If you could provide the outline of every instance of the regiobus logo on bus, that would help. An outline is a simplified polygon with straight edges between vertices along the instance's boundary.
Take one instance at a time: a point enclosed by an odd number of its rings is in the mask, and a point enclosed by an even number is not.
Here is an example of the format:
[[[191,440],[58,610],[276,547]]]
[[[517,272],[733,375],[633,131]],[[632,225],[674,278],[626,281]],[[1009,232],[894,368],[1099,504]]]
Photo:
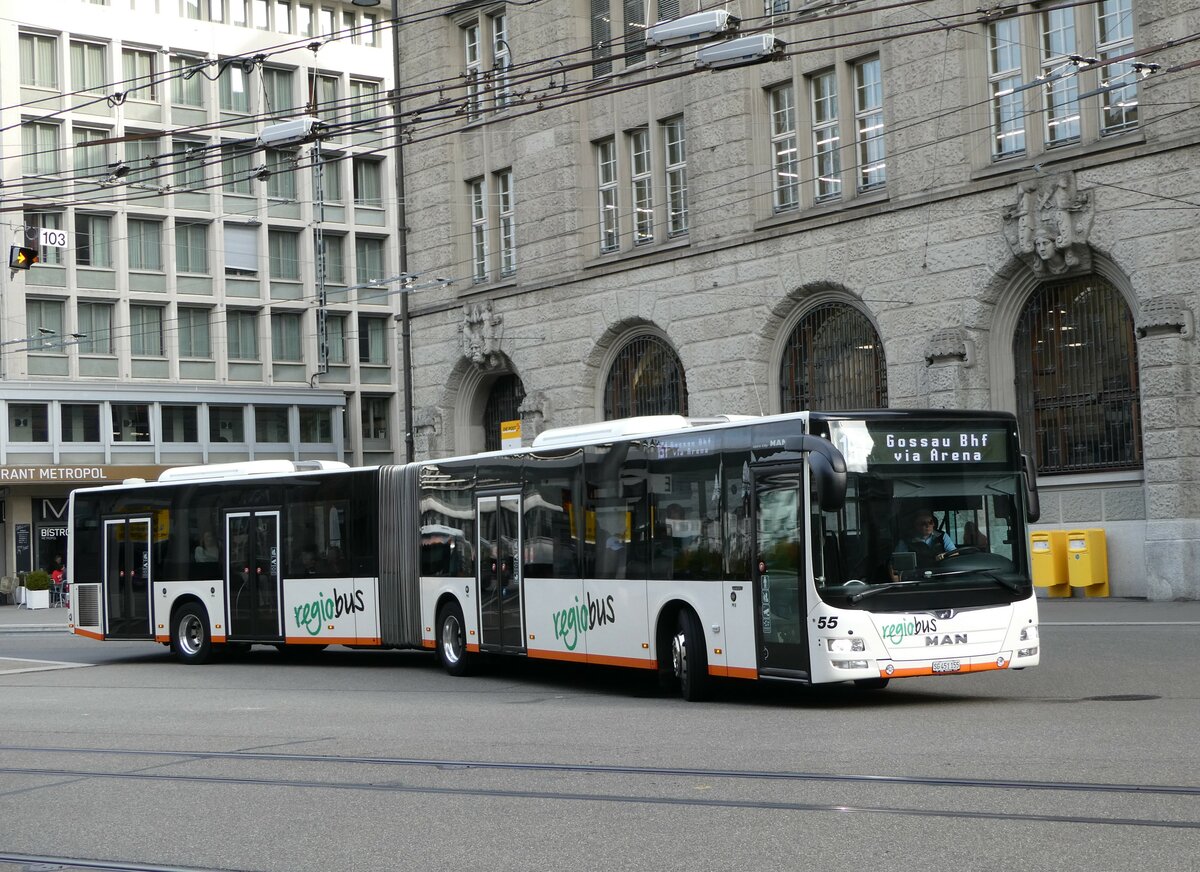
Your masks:
[[[614,596],[610,595],[604,598],[591,599],[590,594],[585,594],[586,602],[581,604],[575,596],[575,605],[551,614],[555,630],[555,640],[561,639],[568,650],[573,651],[577,645],[581,634],[609,623],[615,623]]]

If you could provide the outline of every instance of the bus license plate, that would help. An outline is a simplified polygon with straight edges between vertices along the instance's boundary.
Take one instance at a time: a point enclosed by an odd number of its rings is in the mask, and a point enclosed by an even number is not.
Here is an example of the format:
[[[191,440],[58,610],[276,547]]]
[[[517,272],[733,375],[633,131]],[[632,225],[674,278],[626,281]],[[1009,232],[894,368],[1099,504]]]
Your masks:
[[[961,667],[961,661],[957,659],[951,660],[935,660],[932,664],[932,671],[935,673],[951,673],[960,671]]]

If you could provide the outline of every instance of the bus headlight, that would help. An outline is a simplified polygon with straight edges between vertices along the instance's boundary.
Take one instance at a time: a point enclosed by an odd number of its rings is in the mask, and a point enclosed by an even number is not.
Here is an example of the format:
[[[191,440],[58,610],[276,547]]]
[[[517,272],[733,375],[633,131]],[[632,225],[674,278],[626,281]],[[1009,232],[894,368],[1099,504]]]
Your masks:
[[[855,652],[865,651],[865,639],[861,638],[830,638],[826,640],[827,648],[828,652],[832,654],[841,654]]]
[[[1029,626],[1022,629],[1019,637],[1021,641],[1036,641],[1038,638],[1038,630],[1036,626]]]
[[[830,662],[835,668],[848,669],[864,669],[868,667],[868,661],[864,660],[834,660]]]
[[[1038,653],[1038,646],[1033,647],[1018,649],[1017,654],[1018,657],[1025,657],[1032,656]]]

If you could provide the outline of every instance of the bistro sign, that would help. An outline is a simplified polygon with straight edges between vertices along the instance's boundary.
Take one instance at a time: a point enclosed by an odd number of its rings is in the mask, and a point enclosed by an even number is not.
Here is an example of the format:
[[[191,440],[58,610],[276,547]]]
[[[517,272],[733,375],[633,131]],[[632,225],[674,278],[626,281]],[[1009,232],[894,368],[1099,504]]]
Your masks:
[[[162,466],[118,466],[114,465],[92,466],[69,466],[48,465],[44,466],[0,466],[0,483],[14,484],[27,483],[31,484],[54,483],[86,484],[115,483],[130,478],[143,478],[149,481],[156,480],[159,474],[168,467]]]

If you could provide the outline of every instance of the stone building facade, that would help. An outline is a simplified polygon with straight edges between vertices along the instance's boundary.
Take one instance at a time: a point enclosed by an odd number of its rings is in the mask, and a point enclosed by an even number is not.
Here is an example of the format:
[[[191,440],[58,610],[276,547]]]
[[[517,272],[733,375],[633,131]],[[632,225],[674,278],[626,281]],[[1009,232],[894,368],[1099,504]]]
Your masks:
[[[414,433],[418,456],[451,456],[490,448],[496,422],[519,414],[526,442],[543,427],[581,424],[626,412],[769,413],[810,405],[1005,409],[1019,413],[1025,447],[1039,459],[1044,528],[1106,530],[1113,595],[1165,599],[1200,597],[1200,434],[1194,322],[1200,273],[1200,159],[1196,55],[1200,13],[1174,0],[1107,0],[1095,4],[995,6],[941,0],[921,7],[786,1],[740,9],[742,34],[769,32],[785,44],[776,60],[738,68],[697,71],[695,49],[646,47],[646,23],[696,11],[696,4],[572,0],[568,5],[473,3],[406,7],[401,44],[410,271],[453,282],[411,294]]]

